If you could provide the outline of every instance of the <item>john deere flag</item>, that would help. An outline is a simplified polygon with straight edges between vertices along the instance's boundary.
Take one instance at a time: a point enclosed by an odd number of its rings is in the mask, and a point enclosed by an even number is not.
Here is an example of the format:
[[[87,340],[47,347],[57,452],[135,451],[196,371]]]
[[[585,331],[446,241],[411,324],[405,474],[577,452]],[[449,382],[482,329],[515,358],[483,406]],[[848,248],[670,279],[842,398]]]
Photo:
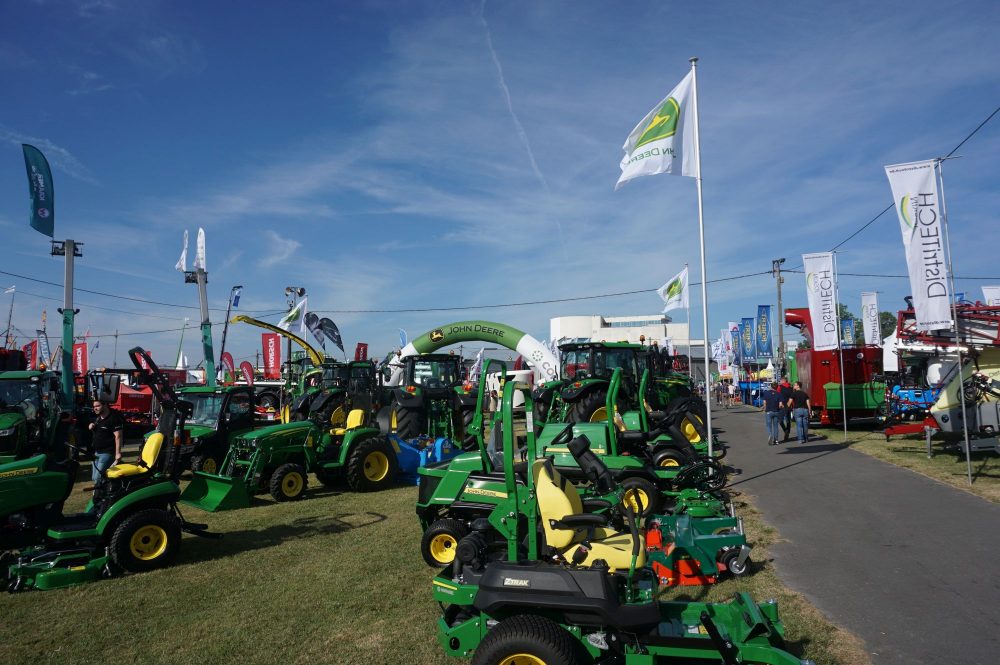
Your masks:
[[[833,256],[831,252],[803,255],[803,265],[806,276],[807,295],[810,314],[812,339],[812,348],[819,351],[839,348],[836,291],[836,280],[833,265]]]
[[[754,330],[754,318],[743,318],[739,326],[740,336],[740,351],[743,362],[749,362],[756,358],[756,350]]]
[[[22,144],[23,152],[29,183],[29,193],[31,200],[30,223],[31,227],[50,238],[54,237],[54,197],[52,176],[48,162],[42,153],[36,148],[27,144]]]
[[[755,325],[757,356],[759,358],[773,358],[773,353],[770,316],[771,305],[759,305]]]
[[[304,298],[278,322],[277,326],[283,330],[291,332],[293,328],[297,328],[298,334],[303,335],[306,329],[305,324],[305,316],[307,312],[307,297]]]
[[[683,270],[658,289],[657,292],[665,304],[663,309],[663,313],[679,308],[686,308],[689,306],[688,293],[688,268],[686,265]]]
[[[950,303],[940,210],[935,160],[925,161],[886,166],[885,171],[889,179],[904,246],[918,331],[929,331],[952,327]]]
[[[632,131],[623,145],[625,154],[620,164],[622,173],[615,187],[616,192],[627,181],[637,177],[665,173],[695,177],[696,171],[692,94],[692,74],[688,73],[666,98],[654,107]]]
[[[862,321],[864,337],[864,345],[870,345],[881,346],[882,341],[878,297],[877,292],[863,292],[861,295],[861,303]]]

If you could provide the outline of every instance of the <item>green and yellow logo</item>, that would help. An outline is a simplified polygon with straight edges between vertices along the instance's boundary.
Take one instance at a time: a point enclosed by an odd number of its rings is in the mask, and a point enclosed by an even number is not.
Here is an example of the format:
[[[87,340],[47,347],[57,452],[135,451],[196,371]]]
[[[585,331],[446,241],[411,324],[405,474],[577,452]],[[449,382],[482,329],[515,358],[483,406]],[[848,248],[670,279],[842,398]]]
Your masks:
[[[651,142],[674,136],[676,132],[680,112],[678,102],[670,96],[663,104],[641,134],[635,146],[638,148]]]
[[[807,273],[807,289],[812,292],[818,292],[819,288],[818,281],[814,272]]]
[[[435,329],[430,333],[429,337],[432,342],[438,342],[444,339],[445,335],[441,329]]]
[[[682,281],[680,278],[676,278],[668,284],[666,291],[666,296],[669,301],[682,295],[683,287]]]
[[[900,199],[899,208],[900,217],[910,229],[914,229],[914,225],[910,215],[910,198],[909,194],[906,194]]]

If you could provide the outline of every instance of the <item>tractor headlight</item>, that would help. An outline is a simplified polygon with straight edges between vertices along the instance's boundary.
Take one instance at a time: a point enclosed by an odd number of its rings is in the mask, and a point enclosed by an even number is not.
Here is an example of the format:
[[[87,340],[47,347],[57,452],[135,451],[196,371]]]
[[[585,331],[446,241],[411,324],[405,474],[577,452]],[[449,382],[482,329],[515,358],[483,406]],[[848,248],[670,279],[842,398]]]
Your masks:
[[[0,429],[0,437],[12,436],[16,433],[16,428],[12,427],[10,428]]]

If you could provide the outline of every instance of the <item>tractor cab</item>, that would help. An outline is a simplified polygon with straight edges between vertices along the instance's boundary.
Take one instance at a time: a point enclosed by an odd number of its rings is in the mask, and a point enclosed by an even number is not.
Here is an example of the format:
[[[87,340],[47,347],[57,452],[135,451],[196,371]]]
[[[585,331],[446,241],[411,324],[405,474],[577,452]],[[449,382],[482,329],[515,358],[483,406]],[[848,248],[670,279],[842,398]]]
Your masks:
[[[384,407],[379,415],[380,421],[389,433],[394,433],[404,439],[410,439],[422,435],[434,437],[445,437],[455,440],[464,440],[466,428],[474,413],[476,397],[470,385],[463,383],[461,357],[449,354],[426,354],[402,358],[402,381],[400,385],[388,386],[382,396]]]
[[[189,468],[215,473],[232,441],[255,428],[255,397],[253,388],[249,386],[210,387],[194,386],[177,389],[178,397],[191,404],[192,411],[184,426],[186,440],[180,451],[182,468]]]
[[[58,375],[51,372],[29,371],[0,372],[0,463],[21,459],[43,452],[56,452],[53,445],[64,441],[68,432],[68,423],[60,407]]]

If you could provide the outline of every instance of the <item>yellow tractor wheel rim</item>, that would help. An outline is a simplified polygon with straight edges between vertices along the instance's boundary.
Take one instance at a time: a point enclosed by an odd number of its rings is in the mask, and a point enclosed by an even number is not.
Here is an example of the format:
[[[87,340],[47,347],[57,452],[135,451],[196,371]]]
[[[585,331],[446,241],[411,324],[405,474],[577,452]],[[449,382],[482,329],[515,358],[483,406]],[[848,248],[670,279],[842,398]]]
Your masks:
[[[688,416],[686,415],[681,424],[681,432],[690,443],[696,443],[701,441],[701,438],[694,424]]]
[[[606,407],[598,407],[592,414],[589,420],[591,422],[607,422],[607,411]],[[625,431],[625,425],[621,415],[615,410],[614,421],[616,428],[620,431]]]
[[[649,496],[643,489],[633,488],[625,492],[622,499],[623,504],[632,510],[637,515],[640,511],[639,503],[641,500],[642,510],[646,510],[650,505]]]
[[[130,552],[136,558],[143,561],[149,561],[157,559],[166,551],[169,539],[165,530],[160,525],[151,524],[140,527],[130,538]]]
[[[201,470],[206,473],[212,474],[216,474],[218,470],[218,464],[214,458],[209,457],[204,459],[201,466]]]
[[[450,534],[440,534],[431,539],[429,547],[432,558],[439,563],[443,565],[452,563],[454,559],[457,542],[456,538]]]
[[[346,418],[343,407],[339,406],[331,413],[330,422],[331,426],[336,427],[342,427],[346,422]]]
[[[373,482],[377,482],[382,480],[388,475],[389,469],[389,461],[387,456],[382,451],[373,451],[366,456],[364,462],[364,474],[366,479]]]
[[[546,665],[544,660],[533,655],[520,653],[521,654],[514,654],[506,657],[499,662],[498,665]]]
[[[290,498],[298,496],[302,491],[304,487],[304,480],[301,474],[293,471],[285,475],[281,482],[281,488],[282,492],[285,496]]]
[[[658,462],[658,467],[677,467],[681,464],[675,459],[671,457],[667,457],[662,459]]]

